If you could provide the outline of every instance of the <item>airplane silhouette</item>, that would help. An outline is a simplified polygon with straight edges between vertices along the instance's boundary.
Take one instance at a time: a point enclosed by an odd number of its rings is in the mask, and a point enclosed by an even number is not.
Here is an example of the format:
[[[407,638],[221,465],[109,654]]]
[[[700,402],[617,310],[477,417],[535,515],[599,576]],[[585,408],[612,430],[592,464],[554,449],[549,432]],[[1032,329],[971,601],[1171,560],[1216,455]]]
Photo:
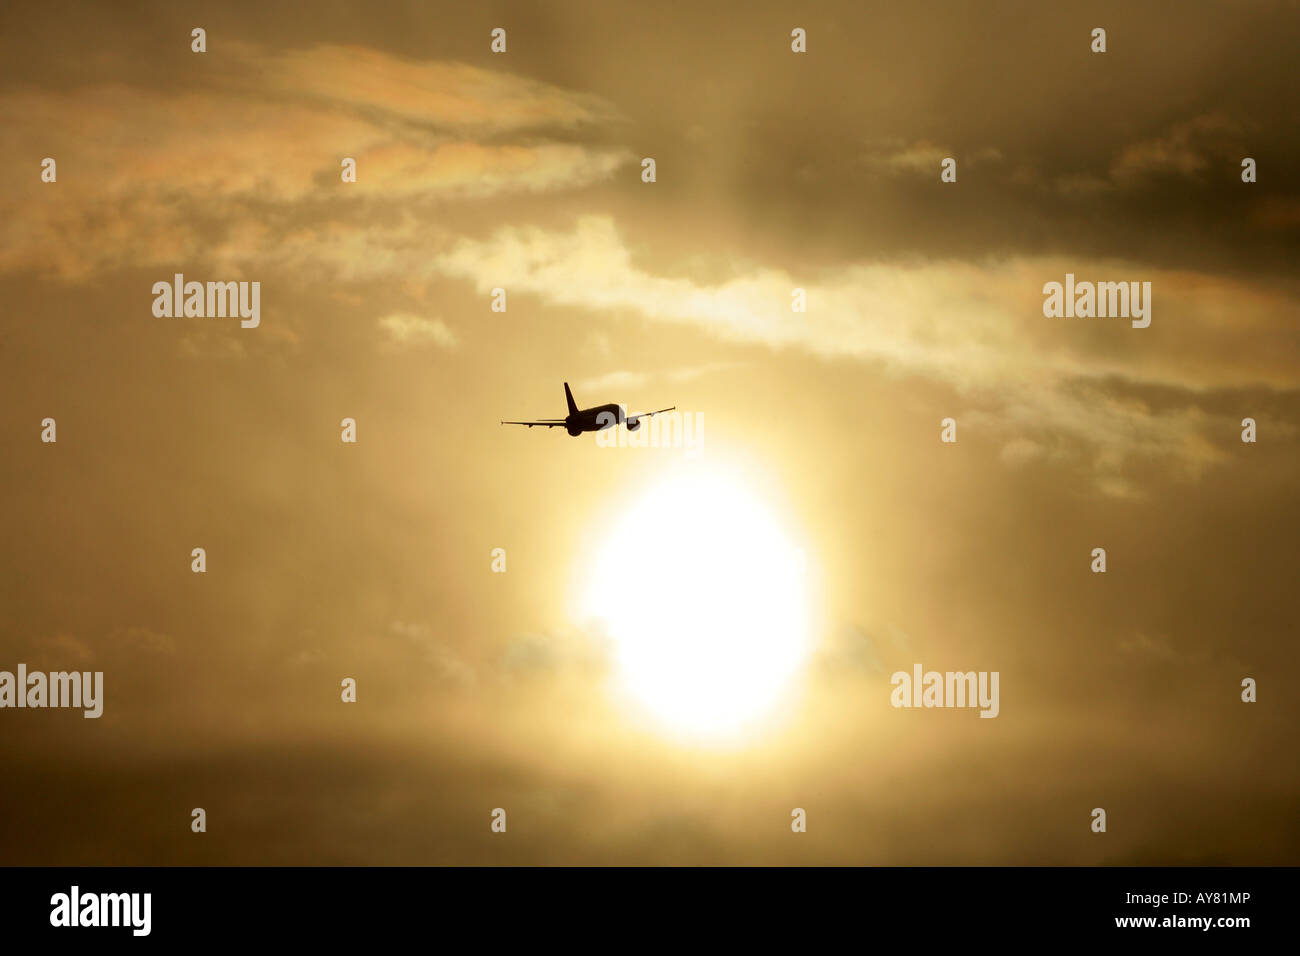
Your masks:
[[[531,421],[502,421],[501,424],[517,424],[532,427],[564,427],[574,438],[585,432],[596,432],[624,423],[630,432],[640,428],[641,419],[665,412],[676,410],[675,406],[654,411],[628,416],[624,406],[612,403],[587,409],[578,409],[567,381],[564,386],[569,415],[565,418]]]

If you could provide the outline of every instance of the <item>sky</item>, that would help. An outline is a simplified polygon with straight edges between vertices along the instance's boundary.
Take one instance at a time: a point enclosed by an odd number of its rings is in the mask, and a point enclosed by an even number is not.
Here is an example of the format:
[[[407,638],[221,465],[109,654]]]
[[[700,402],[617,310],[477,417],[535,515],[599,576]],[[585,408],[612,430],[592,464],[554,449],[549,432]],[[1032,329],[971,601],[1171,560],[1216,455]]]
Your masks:
[[[1295,864],[1299,853],[1295,601],[1300,402],[1300,90],[1293,79],[1300,13],[1295,3],[668,3],[366,4],[221,3],[8,7],[0,16],[0,443],[0,668],[103,671],[105,713],[0,709],[0,862],[7,864]],[[611,535],[646,496],[698,468],[728,474],[806,556],[807,653],[769,714],[734,741],[682,738],[628,704],[608,637],[582,618],[582,597]],[[583,405],[674,406],[698,425],[693,447],[614,447],[499,420],[562,417],[564,381]],[[1000,714],[892,707],[891,673],[924,669],[999,672]],[[155,316],[153,283],[186,280],[260,282],[260,322]],[[1044,283],[1150,281],[1151,322],[1044,316]],[[626,605],[673,609],[673,590],[626,577]],[[681,541],[724,569],[745,556],[726,537]],[[756,589],[712,610],[748,622],[768,599]]]

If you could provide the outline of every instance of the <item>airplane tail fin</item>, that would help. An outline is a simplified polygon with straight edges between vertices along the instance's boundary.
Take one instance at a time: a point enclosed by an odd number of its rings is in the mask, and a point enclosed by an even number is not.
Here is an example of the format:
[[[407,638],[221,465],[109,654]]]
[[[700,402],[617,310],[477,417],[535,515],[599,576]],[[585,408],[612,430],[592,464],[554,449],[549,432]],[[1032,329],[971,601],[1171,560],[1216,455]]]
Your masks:
[[[564,383],[564,387],[568,409],[570,415],[577,415],[578,410],[569,386],[567,382]]]

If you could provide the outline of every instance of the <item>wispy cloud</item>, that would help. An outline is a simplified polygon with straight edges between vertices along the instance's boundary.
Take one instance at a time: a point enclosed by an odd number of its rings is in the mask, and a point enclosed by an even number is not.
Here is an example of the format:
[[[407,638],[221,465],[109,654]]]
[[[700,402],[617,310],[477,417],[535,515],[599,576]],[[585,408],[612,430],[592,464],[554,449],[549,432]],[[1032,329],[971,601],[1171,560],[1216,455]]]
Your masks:
[[[1240,123],[1225,115],[1216,113],[1199,116],[1173,125],[1162,135],[1133,143],[1123,149],[1110,166],[1111,180],[1124,185],[1135,185],[1151,176],[1170,175],[1185,178],[1198,178],[1207,171],[1213,161],[1230,155],[1228,147],[1239,140],[1243,129]],[[1241,158],[1239,154],[1228,168],[1232,169]]]
[[[474,666],[459,654],[450,643],[437,639],[429,628],[420,624],[393,620],[389,631],[409,642],[420,653],[424,663],[429,666],[440,681],[456,687],[473,687],[478,681],[478,674]]]
[[[615,225],[608,217],[586,217],[567,233],[529,227],[501,229],[487,239],[461,239],[435,262],[438,270],[473,281],[482,292],[508,275],[512,292],[534,294],[549,304],[615,314],[633,312],[659,321],[694,326],[730,342],[800,350],[820,357],[862,359],[899,374],[922,375],[947,383],[969,396],[971,411],[1004,432],[1063,430],[1098,449],[1098,484],[1111,494],[1126,494],[1120,471],[1133,453],[1181,458],[1193,475],[1219,457],[1204,432],[1214,421],[1197,407],[1197,395],[1213,388],[1292,387],[1298,347],[1290,328],[1298,306],[1295,288],[1247,286],[1231,278],[1153,268],[1130,263],[1029,256],[988,262],[930,261],[864,263],[826,269],[811,282],[780,269],[760,267],[713,284],[650,272],[636,263]],[[1178,335],[1132,329],[1125,319],[1044,319],[1042,285],[1068,272],[1100,279],[1139,277],[1153,283],[1153,323],[1177,323]],[[1121,393],[1123,386],[1179,389],[1172,407],[1157,409]],[[789,296],[794,285],[807,288],[808,312],[792,313]],[[1269,350],[1243,352],[1237,338],[1246,326]],[[1148,349],[1142,336],[1162,333],[1163,349]],[[1023,446],[1010,454],[1014,462],[1032,457]]]
[[[658,381],[673,384],[679,384],[692,381],[715,372],[736,367],[736,362],[712,362],[699,365],[674,368],[655,372],[637,372],[626,370],[619,370],[577,382],[577,386],[585,390],[597,390],[611,388],[640,388]]]
[[[943,159],[950,157],[956,159],[961,166],[974,166],[1003,159],[1001,151],[995,147],[985,146],[967,153],[955,151],[949,147],[925,140],[908,143],[898,140],[892,140],[875,145],[864,155],[863,160],[866,164],[893,174],[912,173],[933,174],[937,179]]]
[[[431,319],[409,313],[393,313],[379,320],[378,325],[385,335],[388,346],[406,348],[433,347],[448,349],[454,348],[458,341],[453,331],[439,318]]]
[[[367,214],[380,221],[410,201],[476,199],[500,194],[575,189],[607,178],[633,157],[624,149],[577,143],[574,131],[617,118],[605,101],[538,81],[463,64],[409,61],[361,48],[330,46],[274,54],[236,45],[225,50],[208,89],[142,89],[118,84],[65,90],[17,89],[0,93],[0,174],[12,186],[0,200],[0,273],[27,269],[77,279],[108,268],[137,266],[205,255],[214,243],[257,253],[272,250],[286,238],[267,205],[382,203]],[[39,182],[39,161],[49,155],[59,164],[57,183]],[[357,161],[356,183],[341,182],[341,162],[346,156]]]

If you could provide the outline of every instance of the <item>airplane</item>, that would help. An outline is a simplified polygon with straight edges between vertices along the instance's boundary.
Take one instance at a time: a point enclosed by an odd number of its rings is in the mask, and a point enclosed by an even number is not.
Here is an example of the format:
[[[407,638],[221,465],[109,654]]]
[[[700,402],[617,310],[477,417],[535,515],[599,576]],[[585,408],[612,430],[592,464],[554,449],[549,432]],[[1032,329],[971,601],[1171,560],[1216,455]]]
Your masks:
[[[641,419],[675,410],[675,406],[654,411],[628,416],[624,406],[613,403],[580,410],[577,406],[567,381],[564,386],[569,415],[565,418],[530,421],[502,421],[501,424],[517,424],[532,427],[565,427],[570,436],[577,437],[584,432],[596,432],[624,423],[629,431],[635,431],[641,426]]]

